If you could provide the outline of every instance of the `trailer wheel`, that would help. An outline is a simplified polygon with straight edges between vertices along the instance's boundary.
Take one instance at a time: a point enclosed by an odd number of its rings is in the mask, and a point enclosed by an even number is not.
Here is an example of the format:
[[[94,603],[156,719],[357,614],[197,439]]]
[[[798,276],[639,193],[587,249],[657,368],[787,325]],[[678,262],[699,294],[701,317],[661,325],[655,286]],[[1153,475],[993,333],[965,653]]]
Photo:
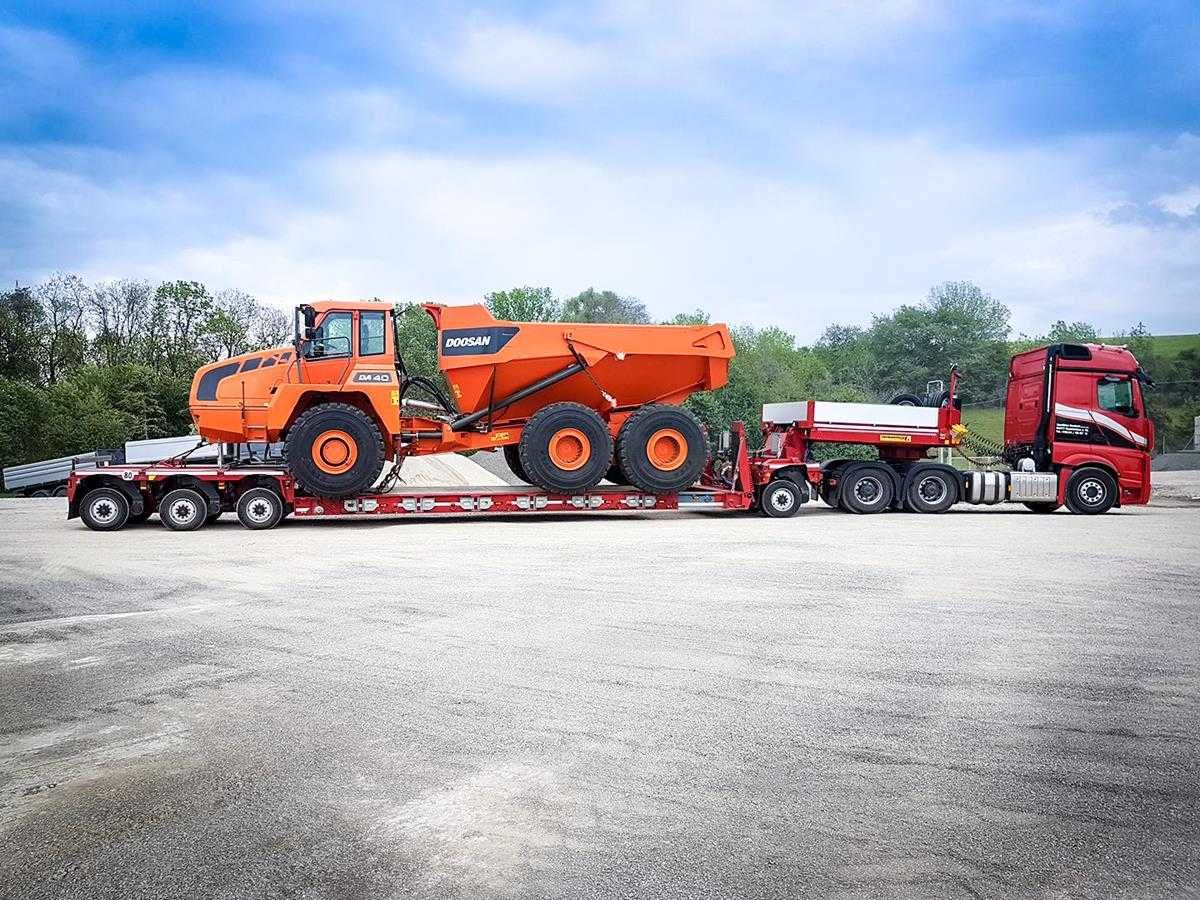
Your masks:
[[[942,513],[949,509],[958,499],[958,487],[950,474],[943,470],[934,468],[922,468],[916,470],[908,480],[906,495],[906,501],[909,508],[919,513]]]
[[[767,484],[760,493],[759,502],[760,510],[764,516],[775,518],[782,518],[794,516],[798,513],[803,502],[802,494],[799,486],[789,478],[776,478]]]
[[[206,523],[208,512],[207,499],[198,491],[191,488],[177,488],[166,493],[159,502],[158,511],[160,520],[164,527],[173,531],[190,531],[198,529]]]
[[[379,430],[372,419],[356,407],[343,403],[323,403],[312,407],[300,415],[288,430],[285,445],[288,465],[299,483],[316,495],[327,497],[343,497],[366,491],[378,478],[385,462],[385,445]]]
[[[130,519],[130,505],[127,496],[119,489],[102,487],[93,489],[86,494],[80,504],[79,511],[80,518],[89,529],[96,531],[114,531],[123,528]]]
[[[862,514],[882,512],[890,507],[894,494],[894,488],[890,474],[878,466],[864,465],[847,467],[842,473],[838,487],[840,505],[847,511]]]
[[[707,447],[702,426],[693,414],[679,407],[659,404],[644,407],[631,415],[621,427],[617,442],[617,461],[631,484],[648,493],[667,493],[685,489],[693,485],[700,476],[707,460]]]
[[[506,464],[512,473],[523,482],[530,483],[530,480],[526,474],[520,460],[519,446],[516,444],[508,444],[503,447],[503,453]]]
[[[248,490],[242,494],[237,503],[237,516],[242,525],[251,530],[263,530],[272,528],[279,524],[285,514],[284,502],[278,492],[270,488],[256,487]]]
[[[1067,484],[1066,491],[1066,503],[1071,512],[1079,514],[1094,515],[1106,512],[1115,504],[1117,497],[1117,484],[1114,478],[1105,470],[1095,467],[1084,467],[1073,473]]]
[[[52,495],[49,489],[37,489],[28,494],[29,497],[39,499],[48,498]]]
[[[902,393],[893,397],[890,401],[890,405],[916,406],[920,406],[924,405],[924,400],[916,395],[909,393]]]
[[[548,491],[562,493],[585,490],[595,487],[605,475],[612,459],[613,443],[607,426],[596,411],[577,403],[561,402],[544,407],[530,418],[523,431],[518,447],[521,465],[530,482]]]
[[[51,496],[56,497],[67,497],[67,487],[64,485],[60,485],[55,487],[51,493]]]

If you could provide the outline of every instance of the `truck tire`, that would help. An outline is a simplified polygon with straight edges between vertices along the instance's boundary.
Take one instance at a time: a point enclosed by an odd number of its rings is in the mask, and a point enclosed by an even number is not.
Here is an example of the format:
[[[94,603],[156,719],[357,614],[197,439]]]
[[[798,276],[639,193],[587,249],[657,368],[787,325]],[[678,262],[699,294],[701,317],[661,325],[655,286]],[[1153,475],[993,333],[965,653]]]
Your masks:
[[[255,487],[244,492],[238,500],[236,508],[237,516],[241,524],[249,530],[263,530],[275,527],[285,516],[284,500],[276,490],[264,487]]]
[[[297,481],[307,491],[322,497],[342,497],[364,492],[370,488],[380,476],[385,460],[385,446],[380,431],[372,419],[356,407],[343,403],[324,403],[312,407],[300,415],[288,430],[285,442],[287,463]]]
[[[89,529],[96,531],[114,531],[123,528],[130,519],[130,506],[128,498],[122,490],[112,488],[101,487],[89,490],[80,503],[79,510],[80,518]]]
[[[894,494],[894,488],[891,474],[878,465],[854,465],[846,468],[842,473],[838,483],[839,503],[845,511],[861,514],[870,514],[885,511],[891,506]]]
[[[759,498],[759,508],[763,515],[774,518],[782,518],[794,516],[799,512],[803,499],[800,487],[793,480],[786,478],[776,478],[771,481],[761,490]]]
[[[1068,481],[1066,489],[1066,503],[1071,512],[1079,514],[1092,515],[1104,513],[1114,505],[1117,499],[1117,484],[1114,478],[1106,471],[1097,467],[1083,467],[1074,472]]]
[[[530,480],[526,474],[520,460],[519,446],[516,444],[510,444],[503,447],[503,453],[506,464],[512,473],[523,482],[530,483]]]
[[[617,441],[617,461],[631,484],[648,493],[668,493],[686,489],[695,483],[703,471],[707,458],[707,446],[702,426],[693,414],[681,407],[657,404],[644,407],[633,413],[621,427]]]
[[[905,481],[907,485],[905,495],[907,508],[920,513],[943,513],[958,501],[958,485],[951,474],[942,469],[930,467],[916,467]]]
[[[160,499],[158,507],[159,518],[164,527],[173,531],[193,531],[206,524],[208,513],[208,501],[200,491],[187,487],[170,490]]]
[[[553,493],[568,493],[592,489],[603,479],[612,461],[613,443],[607,425],[596,411],[577,403],[561,402],[544,407],[532,416],[524,427],[518,448],[521,467],[531,483]]]

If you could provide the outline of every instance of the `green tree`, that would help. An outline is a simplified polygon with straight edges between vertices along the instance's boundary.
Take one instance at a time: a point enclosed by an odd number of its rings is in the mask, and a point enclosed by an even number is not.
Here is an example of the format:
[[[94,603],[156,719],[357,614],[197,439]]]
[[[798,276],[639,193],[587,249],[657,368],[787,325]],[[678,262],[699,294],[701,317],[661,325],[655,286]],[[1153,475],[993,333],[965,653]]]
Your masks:
[[[548,287],[532,287],[526,286],[485,294],[484,301],[489,310],[497,319],[521,322],[546,322],[560,320],[562,313],[562,306]]]
[[[76,275],[58,273],[35,289],[35,294],[44,312],[45,327],[41,348],[42,373],[46,383],[52,385],[65,373],[77,368],[84,363],[89,342],[83,323],[90,293],[88,286]]]
[[[20,286],[0,294],[0,376],[32,383],[38,381],[40,374],[41,347],[45,328],[45,313],[30,288]]]
[[[396,344],[403,359],[405,367],[409,374],[435,378],[439,375],[437,352],[437,331],[433,320],[419,303],[407,303],[395,306]]]
[[[563,321],[578,322],[647,324],[651,321],[644,304],[633,297],[619,295],[610,290],[598,291],[590,287],[580,293],[566,300],[563,306],[562,314]]]
[[[1042,342],[1050,344],[1057,343],[1096,343],[1100,341],[1100,336],[1098,330],[1088,322],[1078,321],[1068,323],[1060,319],[1053,324]]]
[[[19,379],[0,375],[0,467],[6,467],[50,457],[45,436],[48,411],[45,392],[27,379]]]

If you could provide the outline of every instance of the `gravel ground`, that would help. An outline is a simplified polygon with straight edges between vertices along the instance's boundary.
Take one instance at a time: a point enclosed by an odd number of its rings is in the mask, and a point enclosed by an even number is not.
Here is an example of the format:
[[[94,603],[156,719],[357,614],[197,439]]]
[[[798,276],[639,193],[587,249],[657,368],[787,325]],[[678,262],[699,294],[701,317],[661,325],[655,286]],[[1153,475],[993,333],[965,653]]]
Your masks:
[[[225,520],[195,534],[171,534],[154,523],[108,535],[65,522],[63,501],[0,500],[0,895],[16,897],[491,897],[1186,896],[1200,891],[1200,507],[1133,508],[1095,518],[964,507],[940,517],[848,515],[815,508],[790,521],[695,513],[468,521],[302,522],[255,534]]]

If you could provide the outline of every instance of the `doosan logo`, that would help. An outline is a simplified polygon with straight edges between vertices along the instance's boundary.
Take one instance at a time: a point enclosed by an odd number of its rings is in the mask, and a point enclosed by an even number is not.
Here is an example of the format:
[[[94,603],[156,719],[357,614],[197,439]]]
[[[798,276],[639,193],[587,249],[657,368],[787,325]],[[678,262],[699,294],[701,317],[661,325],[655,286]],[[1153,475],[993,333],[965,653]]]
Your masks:
[[[491,335],[473,335],[475,336],[455,337],[448,337],[445,342],[445,347],[449,349],[465,347],[486,347],[490,345],[491,341]]]

